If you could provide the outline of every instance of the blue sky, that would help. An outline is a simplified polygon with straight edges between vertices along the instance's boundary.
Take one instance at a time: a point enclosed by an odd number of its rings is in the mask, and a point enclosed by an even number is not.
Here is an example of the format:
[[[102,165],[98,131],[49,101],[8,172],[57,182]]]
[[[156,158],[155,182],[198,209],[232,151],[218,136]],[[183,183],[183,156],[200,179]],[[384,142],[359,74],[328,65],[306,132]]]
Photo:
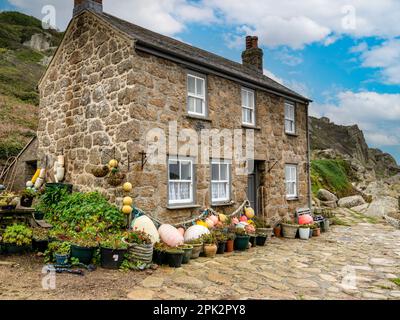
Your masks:
[[[327,116],[336,123],[345,125],[356,124],[364,131],[368,144],[390,153],[400,162],[400,23],[400,0],[371,0],[367,1],[349,0],[310,0],[298,1],[282,0],[278,2],[271,0],[168,0],[122,0],[116,1],[104,0],[105,11],[150,29],[173,37],[239,62],[246,35],[257,35],[264,50],[264,61],[265,73],[287,86],[311,98],[314,102],[311,107],[311,114],[318,116]],[[49,4],[54,6],[54,20],[59,29],[64,29],[71,16],[73,0],[0,0],[0,10],[16,9],[41,18],[51,12],[44,6]]]

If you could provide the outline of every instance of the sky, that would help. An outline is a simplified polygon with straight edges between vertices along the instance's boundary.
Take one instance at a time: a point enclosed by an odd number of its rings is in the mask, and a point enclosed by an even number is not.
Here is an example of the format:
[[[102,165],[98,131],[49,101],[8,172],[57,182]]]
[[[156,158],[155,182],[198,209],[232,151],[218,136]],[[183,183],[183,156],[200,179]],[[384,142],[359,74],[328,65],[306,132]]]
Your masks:
[[[400,0],[279,0],[162,0],[104,0],[104,11],[152,30],[175,38],[241,63],[245,35],[257,35],[264,52],[264,72],[273,79],[312,99],[311,115],[328,117],[335,123],[345,125],[357,124],[364,132],[368,145],[392,154],[400,164]],[[0,0],[0,10],[18,10],[45,20],[61,30],[65,29],[72,14],[73,0]]]

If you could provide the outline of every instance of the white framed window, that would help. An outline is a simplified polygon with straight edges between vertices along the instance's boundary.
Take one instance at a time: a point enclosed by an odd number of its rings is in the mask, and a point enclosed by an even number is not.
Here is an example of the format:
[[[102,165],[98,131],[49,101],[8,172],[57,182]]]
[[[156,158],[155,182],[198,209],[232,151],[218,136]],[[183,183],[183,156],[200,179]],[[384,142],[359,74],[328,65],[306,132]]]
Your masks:
[[[295,134],[296,130],[295,123],[295,104],[291,102],[286,101],[285,104],[285,131],[286,133]]]
[[[188,204],[193,203],[194,185],[194,166],[192,158],[180,157],[170,157],[168,160],[168,200],[169,204]]]
[[[287,198],[295,198],[298,196],[297,187],[297,167],[298,166],[289,164],[285,166],[285,180],[286,192]]]
[[[242,88],[241,92],[242,100],[242,123],[247,125],[251,125],[254,126],[255,124],[255,94],[253,90],[245,88]]]
[[[227,161],[221,160],[211,160],[211,193],[212,203],[225,202],[231,200],[230,194],[231,190],[231,177],[230,173],[231,163]]]
[[[206,78],[207,77],[192,73],[187,73],[187,85],[188,113],[193,115],[206,117]]]

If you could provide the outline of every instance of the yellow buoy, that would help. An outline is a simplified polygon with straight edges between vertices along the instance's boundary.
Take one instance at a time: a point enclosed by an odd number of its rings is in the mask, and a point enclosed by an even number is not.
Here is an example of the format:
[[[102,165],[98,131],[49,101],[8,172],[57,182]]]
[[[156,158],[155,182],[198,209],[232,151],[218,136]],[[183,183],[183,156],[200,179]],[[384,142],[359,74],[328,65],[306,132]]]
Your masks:
[[[118,161],[114,159],[113,159],[109,161],[109,166],[110,168],[114,168],[118,167]]]
[[[132,214],[130,213],[134,210],[133,209],[131,206],[125,205],[124,205],[122,209],[122,212],[127,215]]]
[[[129,192],[132,191],[133,188],[131,183],[128,182],[124,183],[123,188],[123,189],[125,192]]]
[[[248,207],[244,209],[245,213],[245,214],[248,219],[252,219],[253,218],[255,214],[254,211],[251,207]]]
[[[32,183],[34,184],[39,176],[41,169],[37,169],[34,175],[31,180]]]
[[[126,206],[132,206],[133,202],[133,199],[130,197],[124,197],[123,201],[123,205]]]

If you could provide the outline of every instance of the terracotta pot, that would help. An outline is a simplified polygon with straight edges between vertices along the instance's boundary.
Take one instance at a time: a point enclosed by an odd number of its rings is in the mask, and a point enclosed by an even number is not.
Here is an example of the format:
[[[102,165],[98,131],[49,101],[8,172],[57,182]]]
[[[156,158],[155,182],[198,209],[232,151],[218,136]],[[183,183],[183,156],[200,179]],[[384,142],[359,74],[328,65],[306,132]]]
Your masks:
[[[273,229],[273,230],[275,237],[281,237],[281,228],[282,227],[278,226]]]
[[[233,252],[234,250],[234,242],[233,240],[229,240],[226,242],[225,251],[226,252]]]
[[[217,245],[213,244],[204,244],[204,253],[205,257],[209,257],[211,258],[216,256],[217,250],[218,249]]]
[[[313,236],[320,236],[321,230],[320,232],[320,228],[316,228],[318,229],[313,229]]]

